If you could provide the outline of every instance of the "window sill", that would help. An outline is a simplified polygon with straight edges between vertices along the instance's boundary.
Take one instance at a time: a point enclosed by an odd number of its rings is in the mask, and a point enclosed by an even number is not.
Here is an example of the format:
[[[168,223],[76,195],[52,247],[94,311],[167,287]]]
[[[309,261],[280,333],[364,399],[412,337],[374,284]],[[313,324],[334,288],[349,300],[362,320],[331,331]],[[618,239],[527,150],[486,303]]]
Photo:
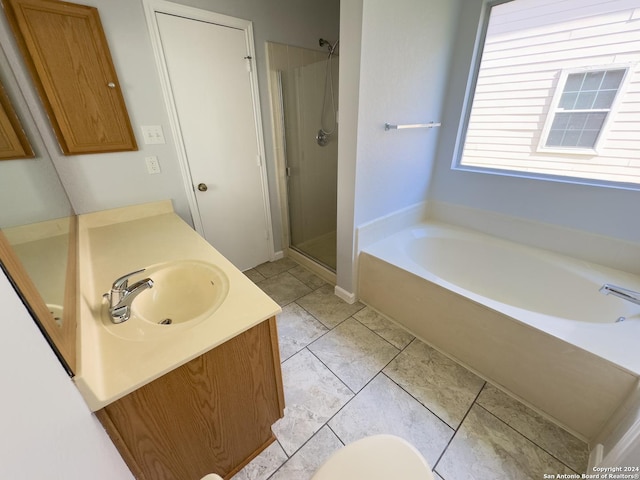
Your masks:
[[[533,172],[529,172],[513,170],[453,164],[451,167],[451,171],[485,174],[507,177],[569,184],[590,186],[591,187],[610,188],[622,190],[640,191],[640,184],[625,182],[616,182],[585,178],[555,175]]]

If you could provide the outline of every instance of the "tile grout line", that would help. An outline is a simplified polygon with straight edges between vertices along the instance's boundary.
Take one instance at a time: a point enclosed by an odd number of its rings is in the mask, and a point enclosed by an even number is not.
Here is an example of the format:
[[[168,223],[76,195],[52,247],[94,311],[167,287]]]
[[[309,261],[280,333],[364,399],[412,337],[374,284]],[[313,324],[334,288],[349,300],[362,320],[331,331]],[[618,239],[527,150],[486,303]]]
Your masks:
[[[355,392],[332,370],[321,359],[316,356],[312,350],[308,349],[308,344],[306,349],[323,365],[347,388],[353,393],[353,396],[332,415],[323,425],[331,429],[339,440],[344,444],[345,444],[344,440],[332,429],[329,423],[348,405],[376,378],[381,374],[388,378],[383,372],[383,369],[391,363],[404,349],[399,351],[395,356],[370,379],[365,383],[361,389]]]
[[[303,348],[301,351],[306,349],[309,353],[325,367],[333,376],[337,378],[339,382],[345,386],[353,395],[352,399],[360,391],[356,392],[350,387],[327,365],[311,350],[308,348],[311,343],[310,344]]]
[[[481,408],[512,430],[521,436],[536,447],[550,456],[556,460],[576,474],[581,474],[575,471],[572,467],[568,465],[554,454],[542,446],[537,443],[522,432],[521,432],[501,418],[489,410],[480,403],[474,402],[476,404]]]
[[[401,385],[396,382],[393,378],[389,377],[389,375],[383,371],[378,372],[383,375],[402,390],[404,392],[408,395],[437,419],[454,432],[455,435],[456,428],[453,427],[436,413],[433,411],[421,401],[408,391]]]
[[[344,447],[345,444],[343,440],[338,436],[328,424],[328,421],[320,426],[320,428],[313,433],[310,438],[305,441],[302,445],[289,455],[284,448],[280,445],[287,458],[266,480],[268,480],[274,476],[285,465],[313,439],[316,437],[316,436],[325,426],[332,432]],[[276,440],[279,442],[276,436]]]
[[[460,422],[457,428],[455,429],[453,434],[432,468],[432,470],[436,470],[437,466],[447,451],[469,414],[475,404],[476,404],[477,400],[487,383],[485,380],[483,384],[478,393]]]
[[[380,374],[383,373],[384,368],[386,368],[397,356],[401,354],[404,349],[401,350],[394,346],[398,351],[386,364],[382,367],[357,391],[355,391],[344,382],[336,372],[335,372],[324,362],[310,349],[308,347],[314,343],[325,335],[333,330],[333,328],[320,337],[312,342],[309,343],[306,347],[312,355],[316,358],[335,376],[351,391],[354,393],[354,398],[359,393]],[[342,323],[352,317],[347,317]]]
[[[413,341],[416,337],[412,335],[414,337],[413,338],[408,344],[401,348],[394,344],[390,341],[364,323],[360,320],[353,314],[348,318],[352,318],[363,326],[367,328],[373,333],[383,340],[388,343],[392,346],[402,351],[411,343],[413,342]],[[368,307],[365,306],[364,308],[359,310],[355,313],[358,313]]]

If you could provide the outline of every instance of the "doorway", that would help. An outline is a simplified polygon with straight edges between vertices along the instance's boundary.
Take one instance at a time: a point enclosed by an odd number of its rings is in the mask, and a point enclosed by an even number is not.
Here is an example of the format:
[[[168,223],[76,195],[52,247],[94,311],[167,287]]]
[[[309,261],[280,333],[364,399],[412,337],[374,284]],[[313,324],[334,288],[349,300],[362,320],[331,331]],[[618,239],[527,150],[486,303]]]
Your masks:
[[[155,45],[166,97],[172,115],[172,127],[178,142],[184,179],[196,230],[240,270],[247,270],[273,258],[273,250],[261,126],[250,22],[178,5],[150,1],[146,2],[149,22],[155,32]]]
[[[270,87],[274,112],[274,125],[276,133],[276,151],[280,167],[284,173],[283,209],[287,214],[285,231],[290,255],[292,251],[309,259],[335,274],[336,266],[337,179],[338,137],[337,119],[338,109],[338,74],[337,41],[330,42],[320,39],[318,51],[272,43],[268,44],[270,77]]]

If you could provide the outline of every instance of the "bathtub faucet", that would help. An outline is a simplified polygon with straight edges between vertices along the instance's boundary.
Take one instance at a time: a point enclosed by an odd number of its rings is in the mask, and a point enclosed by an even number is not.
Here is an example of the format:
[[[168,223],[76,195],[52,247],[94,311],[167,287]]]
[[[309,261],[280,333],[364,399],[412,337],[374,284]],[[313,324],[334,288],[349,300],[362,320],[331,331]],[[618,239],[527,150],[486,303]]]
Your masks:
[[[636,304],[640,305],[640,292],[636,292],[628,289],[613,285],[609,284],[605,284],[598,290],[602,293],[606,295],[611,294],[618,297]]]

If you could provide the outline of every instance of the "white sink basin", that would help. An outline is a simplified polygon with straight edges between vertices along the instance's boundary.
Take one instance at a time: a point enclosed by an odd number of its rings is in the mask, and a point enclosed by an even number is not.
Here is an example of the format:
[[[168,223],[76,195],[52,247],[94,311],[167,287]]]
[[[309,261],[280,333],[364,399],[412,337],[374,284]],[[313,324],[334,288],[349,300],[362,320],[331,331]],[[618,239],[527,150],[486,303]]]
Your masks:
[[[129,283],[148,277],[154,281],[153,288],[141,292],[132,302],[130,319],[120,324],[112,324],[106,302],[103,307],[103,323],[109,332],[124,339],[141,341],[157,338],[195,325],[209,318],[225,300],[229,289],[229,282],[224,272],[213,264],[194,260],[185,260],[154,265],[132,278]]]

